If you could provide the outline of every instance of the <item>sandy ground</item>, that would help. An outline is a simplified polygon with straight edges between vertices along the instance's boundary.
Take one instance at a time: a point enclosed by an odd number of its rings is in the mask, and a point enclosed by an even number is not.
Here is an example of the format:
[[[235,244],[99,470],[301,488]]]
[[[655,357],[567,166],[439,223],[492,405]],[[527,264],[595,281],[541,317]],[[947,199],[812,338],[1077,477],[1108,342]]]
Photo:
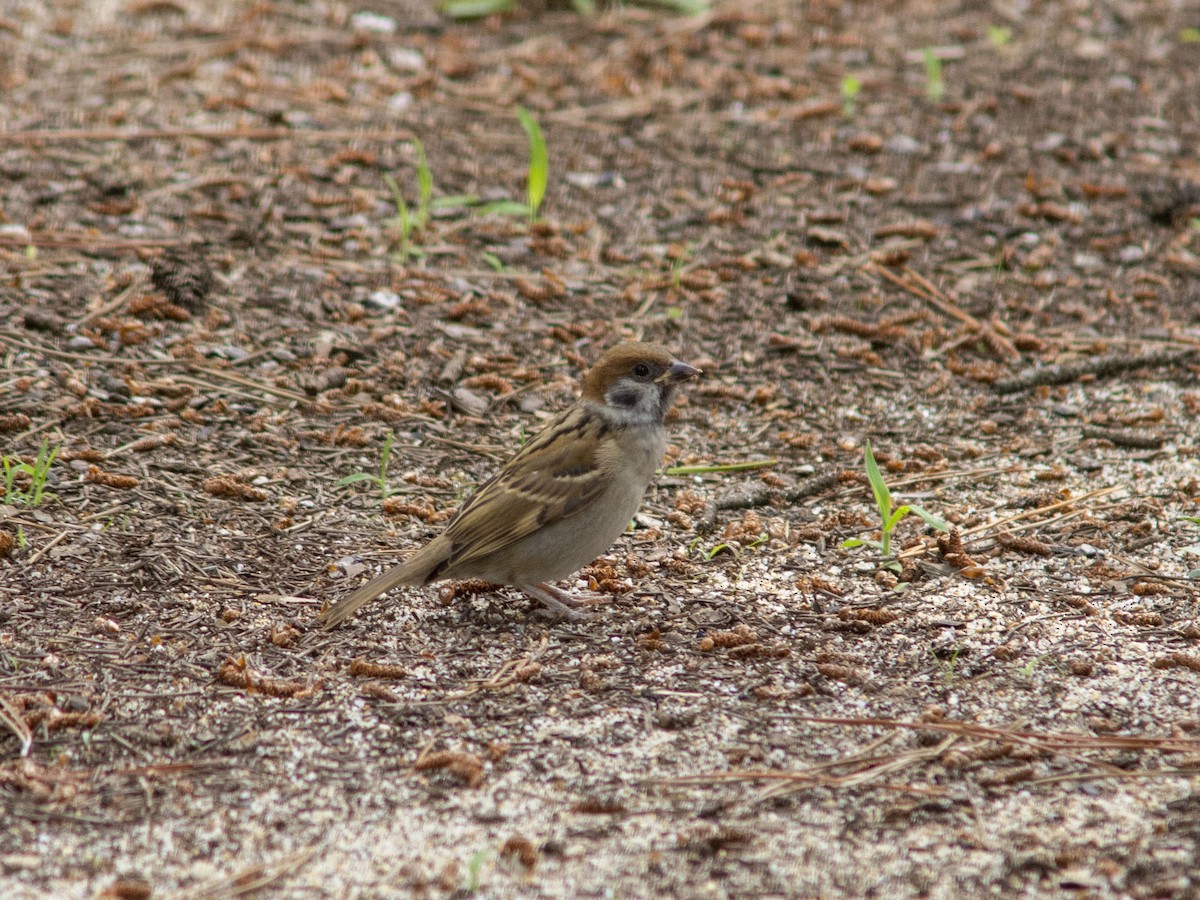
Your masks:
[[[722,3],[694,18],[629,7],[591,17],[530,3],[509,16],[455,24],[423,4],[41,3],[0,2],[0,449],[11,468],[55,448],[40,504],[23,474],[0,501],[0,892],[5,897],[465,896],[626,897],[1171,897],[1197,894],[1200,590],[1200,365],[1200,9],[1184,3]],[[465,585],[400,592],[331,634],[308,628],[320,607],[435,534],[462,498],[575,393],[580,370],[622,336],[658,340],[707,371],[672,416],[670,466],[651,492],[633,528],[576,583],[613,596],[592,622],[550,622],[518,594]],[[942,540],[911,515],[896,528],[897,565],[845,540],[880,536],[862,457],[868,439],[898,500],[919,504],[954,527]],[[452,200],[524,201],[527,149],[515,105],[532,110],[550,146],[549,188],[536,222]],[[420,208],[417,137],[442,203],[405,236],[386,177],[393,177],[414,217]],[[377,475],[388,434],[387,499],[358,473]]]

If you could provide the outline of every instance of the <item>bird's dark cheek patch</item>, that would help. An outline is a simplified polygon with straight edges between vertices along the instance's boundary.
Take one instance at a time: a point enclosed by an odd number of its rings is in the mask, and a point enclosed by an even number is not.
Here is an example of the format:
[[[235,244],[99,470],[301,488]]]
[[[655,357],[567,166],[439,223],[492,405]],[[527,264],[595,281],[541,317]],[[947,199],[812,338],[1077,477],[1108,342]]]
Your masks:
[[[641,397],[641,391],[635,386],[619,386],[611,389],[606,397],[612,406],[622,408],[632,408],[637,406]]]

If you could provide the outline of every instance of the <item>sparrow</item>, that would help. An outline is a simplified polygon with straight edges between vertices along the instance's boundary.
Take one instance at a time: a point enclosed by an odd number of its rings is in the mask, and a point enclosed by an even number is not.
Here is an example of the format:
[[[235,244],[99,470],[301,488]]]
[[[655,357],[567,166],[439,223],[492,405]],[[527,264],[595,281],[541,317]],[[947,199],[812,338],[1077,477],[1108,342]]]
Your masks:
[[[607,350],[583,378],[581,400],[548,423],[514,457],[464,503],[442,533],[402,563],[380,575],[319,614],[318,623],[328,629],[348,620],[363,605],[398,585],[425,585],[444,579],[475,579],[516,587],[561,617],[580,618],[577,608],[585,603],[551,584],[577,571],[606,551],[628,526],[656,473],[666,449],[665,418],[678,386],[702,374],[699,369],[677,360],[666,349],[648,342],[626,342]]]

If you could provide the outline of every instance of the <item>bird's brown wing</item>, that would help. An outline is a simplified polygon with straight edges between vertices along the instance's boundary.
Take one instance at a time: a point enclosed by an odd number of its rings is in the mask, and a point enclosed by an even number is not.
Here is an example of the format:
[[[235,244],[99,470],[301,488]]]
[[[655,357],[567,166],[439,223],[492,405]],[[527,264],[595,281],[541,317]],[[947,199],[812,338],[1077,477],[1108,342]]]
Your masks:
[[[538,433],[519,453],[469,499],[443,533],[453,544],[445,570],[462,569],[526,537],[541,528],[584,511],[602,494],[610,479],[616,448],[609,436],[610,427],[596,411],[581,405],[569,410]]]

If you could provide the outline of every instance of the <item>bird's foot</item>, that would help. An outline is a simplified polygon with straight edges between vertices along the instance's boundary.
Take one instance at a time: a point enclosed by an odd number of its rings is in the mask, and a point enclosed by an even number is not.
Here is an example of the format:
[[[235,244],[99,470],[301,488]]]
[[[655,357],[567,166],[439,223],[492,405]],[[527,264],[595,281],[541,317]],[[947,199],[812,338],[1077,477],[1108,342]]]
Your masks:
[[[520,585],[521,590],[543,603],[549,612],[559,617],[574,621],[583,621],[593,617],[584,611],[580,608],[609,602],[611,598],[605,595],[588,592],[573,595],[555,586],[545,583],[532,585]]]

